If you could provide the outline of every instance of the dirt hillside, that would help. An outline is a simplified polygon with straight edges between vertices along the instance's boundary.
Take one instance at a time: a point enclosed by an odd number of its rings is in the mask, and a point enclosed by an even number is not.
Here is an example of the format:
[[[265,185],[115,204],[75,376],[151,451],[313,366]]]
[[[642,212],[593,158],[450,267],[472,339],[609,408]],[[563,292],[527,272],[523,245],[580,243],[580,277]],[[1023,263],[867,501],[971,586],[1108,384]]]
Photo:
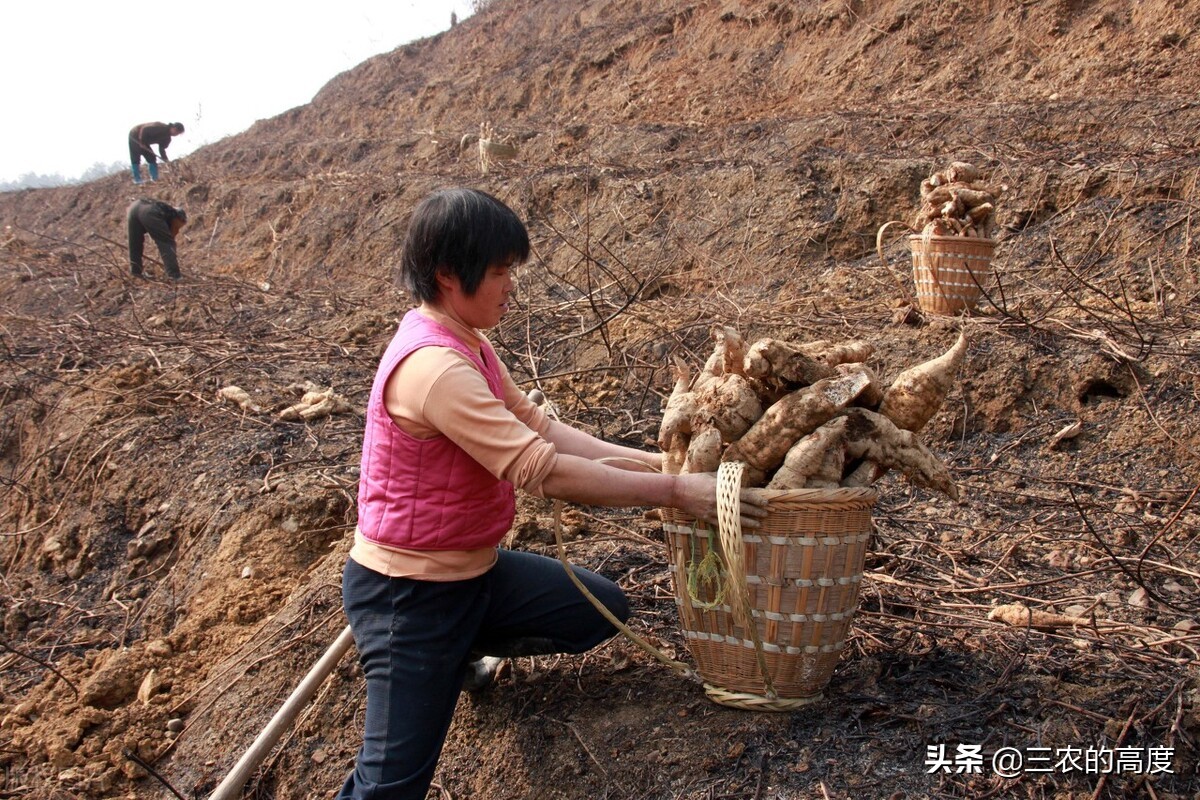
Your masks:
[[[522,274],[518,304],[492,336],[517,381],[542,388],[561,417],[614,441],[653,448],[675,355],[697,368],[710,352],[713,324],[732,325],[748,339],[869,339],[872,370],[885,378],[947,349],[965,324],[971,344],[957,384],[921,437],[949,466],[961,492],[957,503],[889,474],[880,483],[857,616],[824,700],[787,714],[730,710],[622,638],[582,657],[518,659],[492,690],[462,699],[430,797],[487,799],[1182,798],[1198,797],[1200,606],[1200,265],[1192,216],[1200,199],[1200,0],[961,2],[715,2],[497,0],[444,34],[399,48],[333,78],[312,101],[169,164],[159,183],[135,188],[123,174],[79,187],[0,193],[0,796],[26,799],[207,797],[342,628],[340,574],[353,528],[364,405],[375,363],[409,301],[391,279],[411,208],[431,188],[465,183],[500,195],[528,222],[536,253]],[[912,305],[908,245],[893,225],[878,256],[875,234],[886,221],[913,219],[922,179],[956,159],[978,165],[998,187],[995,275],[970,319],[924,314]],[[564,515],[568,558],[620,581],[634,605],[633,629],[670,656],[688,661],[660,523],[644,512],[575,507]],[[348,654],[246,784],[247,798],[332,797],[351,765],[361,731],[364,680]],[[185,205],[191,221],[181,236],[182,283],[128,276],[123,211],[139,195]],[[554,522],[549,504],[524,498],[510,546],[552,554]],[[996,771],[992,757],[1007,747],[1029,756],[1087,752],[1101,761]],[[476,140],[486,122],[518,155],[481,170]],[[281,414],[314,388],[345,398],[334,413]],[[1036,624],[1007,624],[995,609],[1018,604],[1040,615]],[[985,756],[980,771],[955,758],[974,746]],[[232,385],[250,394],[245,408],[218,393]]]

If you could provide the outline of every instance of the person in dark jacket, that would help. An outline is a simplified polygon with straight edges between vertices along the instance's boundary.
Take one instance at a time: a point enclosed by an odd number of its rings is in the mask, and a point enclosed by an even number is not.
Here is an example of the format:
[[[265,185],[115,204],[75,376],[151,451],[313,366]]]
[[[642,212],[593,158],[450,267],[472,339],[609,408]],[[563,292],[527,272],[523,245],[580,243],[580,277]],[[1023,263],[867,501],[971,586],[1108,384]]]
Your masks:
[[[134,184],[141,184],[140,162],[143,157],[147,160],[150,181],[158,180],[157,158],[169,162],[166,150],[173,137],[182,134],[185,129],[183,123],[175,122],[168,124],[160,122],[151,122],[138,125],[129,131],[129,148],[132,174]],[[158,157],[152,149],[153,144],[158,146]]]
[[[130,205],[127,215],[129,253],[131,273],[137,278],[143,275],[144,236],[148,233],[157,245],[167,276],[175,280],[181,278],[176,251],[176,235],[187,221],[187,215],[183,208],[177,208],[161,201],[150,199],[137,199]]]

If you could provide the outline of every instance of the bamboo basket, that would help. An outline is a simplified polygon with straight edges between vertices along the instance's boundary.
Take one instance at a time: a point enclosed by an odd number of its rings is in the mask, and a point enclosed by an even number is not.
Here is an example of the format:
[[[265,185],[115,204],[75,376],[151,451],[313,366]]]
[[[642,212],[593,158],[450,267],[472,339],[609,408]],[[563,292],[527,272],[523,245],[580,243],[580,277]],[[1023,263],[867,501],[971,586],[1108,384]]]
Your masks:
[[[710,699],[723,705],[762,711],[789,711],[820,699],[838,662],[857,605],[867,543],[872,531],[871,510],[878,494],[867,488],[764,490],[769,500],[769,513],[758,530],[743,535],[737,513],[743,464],[725,463],[718,473],[719,530],[670,509],[663,509],[664,529],[670,554],[670,569],[684,636]],[[700,572],[719,561],[722,574],[716,580],[706,580]]]
[[[989,271],[996,244],[992,239],[962,236],[937,236],[913,233],[909,237],[918,304],[923,310],[939,315],[953,315],[974,310],[983,290],[982,283]]]
[[[499,162],[513,160],[517,155],[517,147],[513,144],[485,137],[479,139],[478,144],[480,169],[482,174],[488,174],[492,166]]]

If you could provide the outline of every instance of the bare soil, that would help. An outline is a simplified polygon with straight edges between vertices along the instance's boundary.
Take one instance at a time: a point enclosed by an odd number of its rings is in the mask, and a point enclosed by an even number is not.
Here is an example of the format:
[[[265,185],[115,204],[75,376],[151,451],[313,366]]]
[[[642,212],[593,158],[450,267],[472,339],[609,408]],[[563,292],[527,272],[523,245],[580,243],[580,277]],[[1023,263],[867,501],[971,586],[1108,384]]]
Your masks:
[[[516,379],[542,388],[563,418],[615,441],[652,447],[674,354],[700,364],[713,323],[734,325],[747,337],[866,338],[877,346],[870,365],[883,377],[945,350],[965,323],[972,343],[958,386],[922,436],[952,469],[963,496],[957,504],[888,475],[881,483],[859,612],[823,701],[786,714],[729,710],[621,637],[586,656],[516,660],[493,689],[460,702],[432,798],[1182,798],[1198,796],[1200,598],[1200,348],[1196,232],[1200,1],[822,2],[817,3],[497,0],[450,31],[374,58],[332,80],[312,101],[168,165],[159,184],[134,188],[120,175],[79,187],[0,194],[0,796],[31,799],[207,797],[342,628],[339,579],[353,525],[363,407],[376,361],[408,303],[392,279],[410,208],[432,187],[469,183],[499,194],[528,222],[537,252],[522,276],[519,305],[493,334]],[[883,222],[912,218],[921,179],[956,158],[978,164],[1004,185],[994,283],[968,321],[913,309],[906,242],[889,235],[882,264],[874,240]],[[635,605],[633,628],[667,654],[687,661],[660,526],[642,510],[569,509],[565,520],[568,558],[619,580]],[[363,714],[362,671],[348,654],[246,785],[248,798],[331,797],[353,762]],[[1016,775],[928,770],[928,748],[983,748],[1169,749],[1169,771],[1025,770]],[[186,206],[191,220],[179,243],[185,281],[131,280],[124,261],[124,208],[143,194]],[[511,546],[554,553],[551,507],[524,499]],[[310,385],[335,389],[353,409],[305,421],[278,418]],[[1089,619],[1088,625],[1018,627],[988,618],[994,606],[1012,604]],[[483,175],[471,140],[486,121],[519,150]],[[244,409],[217,394],[231,384],[247,390],[259,409]]]

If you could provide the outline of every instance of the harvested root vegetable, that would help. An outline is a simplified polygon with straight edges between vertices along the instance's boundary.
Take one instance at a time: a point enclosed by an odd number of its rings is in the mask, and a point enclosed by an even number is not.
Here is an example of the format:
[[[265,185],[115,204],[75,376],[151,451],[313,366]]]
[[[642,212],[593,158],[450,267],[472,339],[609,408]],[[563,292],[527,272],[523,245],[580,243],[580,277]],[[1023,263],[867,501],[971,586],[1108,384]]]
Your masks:
[[[699,429],[691,438],[680,472],[682,474],[703,473],[716,472],[719,466],[723,444],[721,433],[716,427],[710,426]]]
[[[958,490],[947,468],[911,431],[901,429],[885,416],[862,408],[851,408],[844,412],[847,420],[846,437],[846,459],[866,459],[886,469],[899,470],[915,485],[936,489],[958,500]]]
[[[989,620],[1002,622],[1011,626],[1023,628],[1028,627],[1045,630],[1052,630],[1065,627],[1088,626],[1092,625],[1092,620],[1088,618],[1064,615],[1032,609],[1022,604],[1007,604],[995,607],[986,615]]]
[[[828,365],[807,354],[800,348],[787,342],[770,338],[763,338],[754,343],[745,354],[744,371],[746,375],[772,385],[808,386],[833,375],[833,369]]]
[[[699,391],[726,374],[744,374],[743,362],[746,352],[746,346],[743,338],[737,330],[728,326],[718,326],[712,331],[715,342],[714,349],[692,387],[693,391]]]
[[[836,367],[843,364],[866,362],[874,352],[874,346],[869,342],[862,340],[850,340],[834,343],[819,341],[803,345],[799,348],[801,352],[829,367]]]
[[[710,382],[701,390],[695,393],[696,407],[693,413],[693,427],[705,423],[715,426],[726,443],[734,441],[743,435],[762,415],[763,409],[759,396],[751,382],[746,376],[734,373],[727,373],[720,378]]]
[[[943,218],[952,219],[961,219],[966,213],[967,207],[961,195],[957,193],[953,193],[950,199],[941,205],[940,214]]]
[[[780,466],[791,448],[796,442],[828,421],[858,396],[870,381],[863,373],[857,372],[849,375],[827,378],[787,395],[766,409],[761,418],[739,439],[727,447],[721,461],[742,461],[763,473],[768,473]]]
[[[235,403],[244,410],[256,413],[262,410],[257,404],[255,404],[249,394],[243,388],[233,385],[229,385],[224,387],[218,391],[219,398]]]
[[[314,390],[306,392],[301,398],[299,405],[308,406],[313,406],[331,398],[333,394],[332,389],[326,390]]]
[[[884,389],[875,372],[861,362],[849,362],[836,365],[835,369],[838,375],[847,375],[855,373],[860,373],[866,376],[868,382],[856,400],[854,405],[876,409],[882,401]]]
[[[934,173],[922,182],[922,196],[926,195],[939,187],[954,183],[970,183],[982,179],[982,173],[978,168],[968,162],[956,161],[943,170]]]
[[[914,432],[921,430],[943,404],[952,386],[967,349],[967,339],[963,330],[954,346],[937,358],[915,366],[900,373],[886,390],[879,406],[879,412],[890,419],[897,427]]]
[[[992,202],[985,202],[970,209],[967,214],[973,224],[980,225],[985,224],[994,212],[994,206]]]
[[[924,235],[931,236],[952,236],[961,234],[961,225],[957,226],[948,220],[942,219],[933,219],[927,223],[921,231]]]
[[[663,469],[667,474],[712,473],[724,460],[744,463],[743,485],[779,490],[871,485],[889,470],[899,470],[914,484],[939,490],[957,499],[958,491],[947,468],[904,426],[922,427],[944,402],[965,355],[965,334],[942,356],[902,372],[886,390],[864,360],[873,354],[873,345],[865,341],[795,343],[763,338],[746,348],[738,331],[722,326],[714,328],[714,351],[707,360],[704,372],[691,382],[688,367],[676,357],[673,369],[676,384],[666,404],[658,441],[664,452]]]
[[[827,484],[838,487],[841,476],[846,442],[847,418],[839,417],[826,423],[798,441],[787,453],[783,463],[765,488],[771,489],[830,488]]]
[[[352,410],[352,406],[346,398],[335,393],[333,389],[329,388],[322,391],[311,390],[306,392],[299,402],[282,410],[278,415],[278,419],[290,421],[298,420],[309,421],[331,415]]]
[[[762,413],[762,404],[752,382],[743,375],[744,341],[735,329],[719,325],[713,331],[714,351],[693,383],[687,365],[677,356],[674,361],[675,384],[665,407],[657,443],[665,454],[664,471],[674,475],[682,471],[714,471],[719,461],[719,448],[744,434]],[[716,436],[717,460],[701,470],[697,465],[708,465],[714,435]],[[686,456],[690,449],[694,452],[691,460]]]
[[[817,471],[808,478],[804,488],[823,488],[830,489],[839,487],[845,463],[845,449],[838,447],[834,447],[827,450]]]
[[[988,191],[965,188],[953,190],[953,195],[955,200],[964,212],[968,209],[975,209],[985,204],[990,205],[994,204],[995,200],[994,196]]]
[[[979,169],[967,162],[955,161],[950,164],[946,171],[946,176],[949,183],[962,182],[971,182],[976,181],[982,178],[982,174]]]
[[[673,475],[680,474],[686,459],[686,455],[690,444],[690,434],[678,433],[673,435],[669,447],[664,453],[662,470],[664,474]]]
[[[937,184],[935,189],[931,183],[922,182],[922,199],[926,206],[932,208],[940,207],[945,203],[953,198],[951,189],[943,183]]]
[[[868,459],[863,459],[843,478],[840,485],[844,487],[867,487],[873,484],[886,473],[885,469],[878,464]]]
[[[997,198],[1008,188],[1004,186],[987,185],[981,170],[967,162],[954,162],[946,168],[933,174],[922,182],[920,190],[921,200],[920,207],[910,226],[912,230],[938,236],[959,235],[992,238],[995,228],[994,215]]]
[[[677,436],[690,434],[693,416],[697,409],[695,396],[689,389],[691,378],[690,371],[684,362],[676,356],[674,365],[675,385],[665,407],[658,439],[659,447],[666,453],[677,449],[673,441]]]
[[[308,380],[291,384],[287,386],[287,391],[294,394],[298,393],[302,395],[312,392],[319,392],[323,391],[323,387],[318,384]]]

